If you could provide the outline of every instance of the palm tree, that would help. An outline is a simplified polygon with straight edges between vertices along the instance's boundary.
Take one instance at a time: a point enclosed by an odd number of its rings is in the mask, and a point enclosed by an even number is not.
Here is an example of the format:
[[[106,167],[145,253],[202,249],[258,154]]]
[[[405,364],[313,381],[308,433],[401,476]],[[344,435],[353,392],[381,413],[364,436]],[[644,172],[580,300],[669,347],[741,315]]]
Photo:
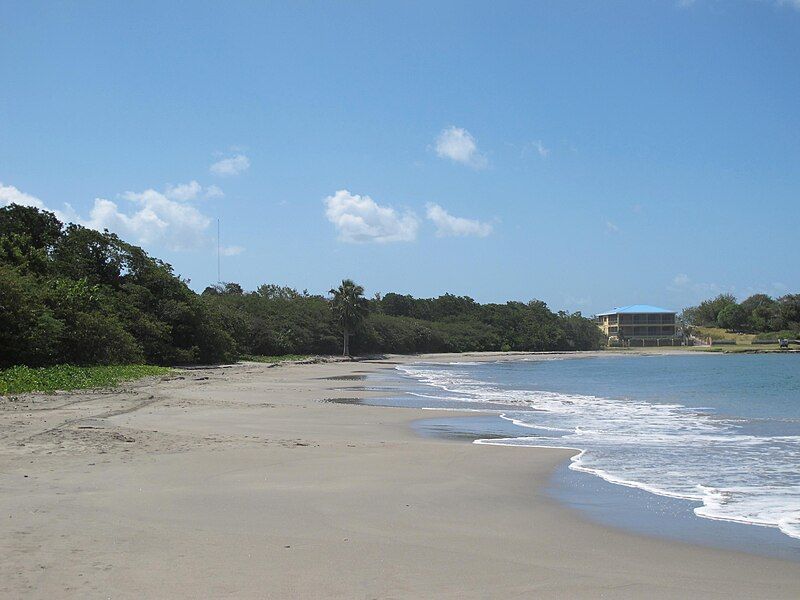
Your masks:
[[[332,289],[328,292],[333,296],[331,306],[334,314],[341,324],[343,332],[343,356],[350,356],[349,339],[358,325],[364,318],[368,309],[367,301],[364,297],[364,288],[349,279],[344,279],[338,289]]]

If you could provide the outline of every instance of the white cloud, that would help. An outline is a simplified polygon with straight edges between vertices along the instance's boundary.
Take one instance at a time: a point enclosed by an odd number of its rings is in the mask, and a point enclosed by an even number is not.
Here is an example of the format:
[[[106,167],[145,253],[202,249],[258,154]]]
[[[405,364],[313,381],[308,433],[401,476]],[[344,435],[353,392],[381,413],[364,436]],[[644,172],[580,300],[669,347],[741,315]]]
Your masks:
[[[219,198],[224,196],[223,190],[219,187],[215,185],[211,185],[205,189],[205,196],[208,198]]]
[[[189,250],[206,246],[211,242],[206,232],[212,221],[193,206],[185,202],[173,200],[156,190],[149,189],[142,192],[126,192],[122,198],[132,203],[133,210],[121,210],[115,202],[100,198],[96,199],[88,219],[82,224],[98,230],[107,229],[118,234],[124,239],[143,245],[162,245],[174,250]]]
[[[69,204],[65,204],[63,210],[54,209],[47,206],[39,198],[23,192],[14,186],[10,185],[5,185],[0,181],[0,206],[6,206],[12,204],[16,204],[22,206],[32,207],[54,213],[57,218],[62,222],[75,221],[76,217],[75,212]]]
[[[243,154],[237,154],[237,155],[217,161],[210,166],[210,173],[220,176],[232,176],[237,175],[247,170],[250,166],[250,162],[247,156]]]
[[[216,198],[224,196],[222,189],[215,185],[204,188],[196,181],[192,180],[191,182],[175,186],[167,185],[164,195],[169,199],[183,202],[196,199],[202,195],[204,198]]]
[[[0,181],[0,205],[5,206],[12,204],[23,206],[33,207],[41,209],[46,209],[44,203],[36,197],[25,193],[13,186],[9,185],[8,186],[4,185]]]
[[[347,190],[340,190],[324,199],[326,217],[337,228],[339,241],[358,243],[363,242],[376,242],[381,243],[403,241],[413,241],[416,237],[419,222],[415,214],[409,211],[399,215],[393,208],[379,205],[368,196],[352,194]]]
[[[224,246],[220,248],[220,253],[224,256],[235,256],[240,254],[244,252],[245,248],[238,246]]]
[[[437,138],[435,148],[438,156],[479,169],[485,168],[488,164],[486,156],[479,151],[476,143],[472,135],[465,129],[452,126],[443,130]]]
[[[191,182],[174,186],[168,185],[165,194],[168,198],[179,201],[186,201],[194,199],[202,192],[202,186],[197,181],[193,180]]]
[[[470,236],[485,237],[492,233],[493,228],[491,224],[461,217],[457,217],[450,214],[443,208],[437,204],[430,203],[426,205],[427,212],[426,213],[427,218],[435,224],[437,229],[436,235],[440,237],[451,236]]]
[[[80,217],[67,203],[63,210],[54,210],[39,199],[23,192],[13,186],[0,184],[0,206],[15,204],[30,206],[55,213],[57,218],[63,222],[73,222],[100,231],[107,229],[117,234],[123,239],[135,244],[151,247],[163,247],[175,250],[212,249],[214,239],[207,233],[212,220],[189,202],[200,194],[200,185],[193,181],[188,184],[170,187],[163,193],[150,189],[140,192],[127,192],[121,197],[131,204],[123,207],[108,199],[96,198],[87,218]],[[244,249],[238,246],[230,246],[223,251],[227,256],[241,253]]]

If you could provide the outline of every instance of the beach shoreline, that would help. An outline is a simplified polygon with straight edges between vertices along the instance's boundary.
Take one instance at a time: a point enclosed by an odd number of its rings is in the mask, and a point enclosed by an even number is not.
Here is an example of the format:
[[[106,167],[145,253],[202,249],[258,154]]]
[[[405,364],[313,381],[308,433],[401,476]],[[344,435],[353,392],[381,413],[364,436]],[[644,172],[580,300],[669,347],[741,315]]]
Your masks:
[[[255,363],[187,370],[170,377],[125,385],[118,389],[1,400],[0,479],[4,507],[0,529],[0,595],[19,598],[100,597],[530,597],[796,597],[800,589],[799,564],[636,535],[593,523],[548,496],[544,490],[555,469],[575,453],[570,450],[513,448],[450,442],[417,436],[410,424],[432,414],[421,409],[377,407],[347,402],[382,395],[365,389],[364,377],[405,361],[545,360],[554,354],[466,353],[271,367]]]

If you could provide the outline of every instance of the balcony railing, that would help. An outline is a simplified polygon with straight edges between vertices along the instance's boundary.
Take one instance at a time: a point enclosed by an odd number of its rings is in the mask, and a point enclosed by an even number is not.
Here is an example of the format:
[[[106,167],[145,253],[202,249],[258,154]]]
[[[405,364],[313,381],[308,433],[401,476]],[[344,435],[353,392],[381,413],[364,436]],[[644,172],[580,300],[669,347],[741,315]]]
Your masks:
[[[626,316],[622,315],[619,322],[624,325],[655,325],[666,324],[671,325],[675,323],[675,318],[671,315],[662,316],[662,315],[636,316],[638,315]]]

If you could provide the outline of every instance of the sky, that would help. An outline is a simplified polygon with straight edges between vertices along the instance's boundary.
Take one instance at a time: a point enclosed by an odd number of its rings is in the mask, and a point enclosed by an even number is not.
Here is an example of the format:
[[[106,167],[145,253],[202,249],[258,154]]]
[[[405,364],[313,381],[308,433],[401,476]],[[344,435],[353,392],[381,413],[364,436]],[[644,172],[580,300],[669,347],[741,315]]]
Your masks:
[[[347,276],[364,285],[369,295],[393,291],[427,298],[449,292],[485,302],[542,299],[553,309],[593,314],[615,306],[648,303],[677,310],[719,293],[780,295],[800,291],[800,0],[665,0],[529,2],[15,2],[0,0],[0,205],[14,202],[48,208],[65,220],[112,231],[167,262],[198,291],[217,282],[217,223],[219,219],[221,279],[251,289],[270,282],[322,294]]]

